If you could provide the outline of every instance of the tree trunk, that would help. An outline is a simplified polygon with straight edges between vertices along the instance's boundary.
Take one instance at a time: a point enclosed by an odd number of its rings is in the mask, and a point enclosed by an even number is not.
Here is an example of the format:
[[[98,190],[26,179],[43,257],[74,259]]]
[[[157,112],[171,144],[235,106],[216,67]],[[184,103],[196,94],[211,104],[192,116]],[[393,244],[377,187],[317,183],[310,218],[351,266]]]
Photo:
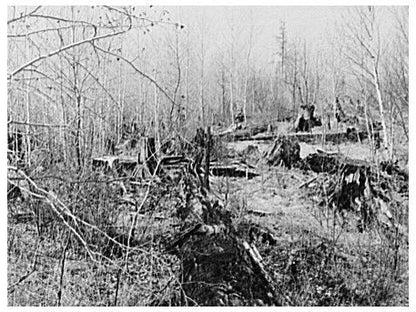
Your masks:
[[[157,88],[155,84],[154,85],[154,123],[155,143],[156,153],[157,155],[160,149],[160,142],[159,123],[159,104],[157,92]]]
[[[82,115],[81,102],[81,96],[79,93],[76,98],[77,102],[77,118],[76,139],[76,152],[78,168],[80,170],[82,170],[82,164],[83,166],[82,157],[82,149],[81,134],[82,122],[82,118],[81,113]]]
[[[233,105],[234,101],[233,96],[233,70],[232,66],[233,62],[233,58],[231,55],[231,62],[230,79],[230,114],[231,124],[234,124],[234,109]]]
[[[209,184],[209,180],[210,162],[211,142],[211,130],[209,126],[207,128],[206,126],[206,131],[205,150],[205,164],[204,169],[205,173],[204,178],[204,185],[207,190],[209,190],[210,189]]]
[[[25,142],[26,148],[26,155],[25,160],[28,165],[30,165],[31,144],[30,137],[30,129],[28,125],[25,126],[26,138]],[[26,123],[29,124],[30,122],[30,94],[29,89],[30,79],[28,79],[26,83]],[[25,48],[25,52],[27,57],[29,55],[29,51],[28,44],[29,46],[28,37],[26,34]],[[29,76],[30,78],[30,73]]]
[[[381,121],[383,130],[383,139],[384,147],[389,150],[389,154],[388,156],[390,160],[392,157],[392,155],[389,148],[388,131],[386,123],[384,108],[382,98],[380,85],[378,72],[377,69],[376,61],[373,57],[372,62],[374,63],[372,64],[373,74],[374,84],[376,89],[377,97],[377,101],[379,106],[380,116]]]

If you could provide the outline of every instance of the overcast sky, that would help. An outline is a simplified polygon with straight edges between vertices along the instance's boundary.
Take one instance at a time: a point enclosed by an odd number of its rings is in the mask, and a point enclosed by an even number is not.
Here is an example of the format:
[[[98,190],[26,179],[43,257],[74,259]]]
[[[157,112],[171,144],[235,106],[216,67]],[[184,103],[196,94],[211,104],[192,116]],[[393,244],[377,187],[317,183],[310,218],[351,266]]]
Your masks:
[[[232,24],[240,42],[248,42],[250,25],[253,25],[255,34],[253,42],[254,50],[253,56],[263,58],[271,58],[272,53],[276,51],[277,41],[276,37],[279,33],[281,21],[285,21],[289,41],[304,40],[311,49],[320,49],[324,48],[335,31],[335,24],[342,24],[343,18],[350,8],[342,6],[257,6],[234,6],[230,7],[222,6],[181,6],[179,7],[166,7],[170,12],[173,20],[178,20],[191,27],[195,28],[201,20],[205,19],[206,29],[205,37],[209,47],[221,46],[226,44],[231,32]],[[377,13],[381,15],[381,33],[385,34],[393,22],[393,15],[388,13],[389,8],[377,7]]]

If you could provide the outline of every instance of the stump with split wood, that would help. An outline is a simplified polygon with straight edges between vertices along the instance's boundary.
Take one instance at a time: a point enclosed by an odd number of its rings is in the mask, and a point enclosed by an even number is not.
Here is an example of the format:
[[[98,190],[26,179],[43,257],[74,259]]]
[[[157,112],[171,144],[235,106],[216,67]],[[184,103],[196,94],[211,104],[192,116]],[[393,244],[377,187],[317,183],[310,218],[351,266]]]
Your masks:
[[[383,166],[379,168],[365,161],[352,159],[346,157],[341,155],[321,153],[309,154],[302,162],[302,167],[319,173],[325,173],[329,174],[323,182],[317,185],[317,189],[313,190],[314,194],[320,194],[323,199],[320,203],[321,206],[328,206],[336,210],[341,216],[345,217],[348,213],[352,213],[358,216],[358,229],[363,230],[376,221],[383,223],[386,227],[391,229],[397,227],[398,225],[393,218],[394,213],[392,209],[400,206],[401,202],[405,200],[406,192],[406,187],[396,182],[398,178],[388,172]],[[401,179],[404,185],[408,185],[405,179]]]
[[[275,141],[272,147],[266,155],[266,160],[269,165],[274,166],[282,165],[290,169],[291,168],[300,161],[300,146],[297,140],[290,139],[285,136],[279,136]]]

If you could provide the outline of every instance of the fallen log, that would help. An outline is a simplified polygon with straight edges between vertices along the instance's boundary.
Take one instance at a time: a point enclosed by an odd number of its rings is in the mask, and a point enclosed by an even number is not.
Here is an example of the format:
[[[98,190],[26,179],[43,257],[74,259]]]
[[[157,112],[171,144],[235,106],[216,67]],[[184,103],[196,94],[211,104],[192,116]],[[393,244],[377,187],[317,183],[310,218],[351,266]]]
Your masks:
[[[325,133],[321,132],[296,132],[284,134],[289,138],[295,139],[299,142],[314,144],[320,144],[323,142],[330,142],[334,144],[338,144],[349,141],[354,142],[361,142],[368,138],[368,132],[365,130],[358,130],[354,128],[348,128],[344,131],[330,131]],[[233,132],[222,135],[229,141],[267,141],[274,140],[280,136],[280,134],[265,132],[261,132],[256,134],[252,134],[248,131],[237,130],[242,132],[234,134]],[[382,134],[380,130],[375,130],[372,135],[376,141],[378,143]]]
[[[247,214],[253,214],[253,215],[262,217],[272,215],[273,213],[273,212],[258,210],[252,209],[247,211]]]
[[[316,149],[317,153],[321,154],[332,155],[336,155],[340,153],[337,151],[326,151],[319,148]]]
[[[161,158],[161,164],[160,164],[162,167],[167,169],[172,168],[178,168],[185,167],[192,163],[192,160],[189,158],[182,155],[176,155],[172,156],[165,156]]]
[[[318,173],[322,173],[324,172],[332,174],[337,172],[345,167],[352,168],[351,170],[355,170],[357,168],[369,168],[373,166],[368,162],[363,160],[353,159],[347,157],[340,154],[330,154],[319,152],[321,153],[316,153],[310,154],[304,159],[300,162],[300,167],[307,170],[311,170]]]
[[[260,175],[256,171],[252,169],[247,166],[229,165],[221,165],[215,164],[217,165],[211,165],[210,172],[213,176],[218,176],[239,177],[244,177],[248,179],[251,179]]]
[[[236,139],[233,140],[235,141],[266,141],[275,140],[278,136],[279,138],[279,134],[261,133],[256,135],[250,136],[243,136],[238,138],[238,140]],[[230,139],[229,139],[230,141],[232,140]]]
[[[356,142],[360,142],[368,138],[368,132],[364,130],[357,130],[354,128],[348,128],[344,131],[331,131],[324,133],[321,132],[317,133],[307,132],[289,133],[285,135],[289,138],[296,138],[300,142],[315,144],[319,144],[323,142],[330,142],[336,144],[338,144],[349,141]],[[373,135],[377,140],[380,136],[380,131],[374,131]]]
[[[119,157],[117,156],[99,156],[101,157],[96,157],[92,158],[92,165],[93,169],[97,170],[102,169],[105,171],[109,171],[115,169],[115,165],[119,162]]]
[[[236,127],[230,127],[222,132],[217,132],[212,135],[217,136],[219,136],[224,138],[225,140],[230,141],[236,141],[249,140],[254,136],[268,132],[269,132],[271,126],[267,125],[258,125],[256,126],[249,126],[243,129],[236,129]]]

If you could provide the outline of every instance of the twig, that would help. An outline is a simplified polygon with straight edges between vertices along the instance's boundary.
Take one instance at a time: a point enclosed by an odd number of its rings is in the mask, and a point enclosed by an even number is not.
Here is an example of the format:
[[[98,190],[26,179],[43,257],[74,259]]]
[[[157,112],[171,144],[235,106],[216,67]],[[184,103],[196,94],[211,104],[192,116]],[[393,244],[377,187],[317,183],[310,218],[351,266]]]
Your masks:
[[[36,271],[37,260],[38,256],[39,241],[39,237],[36,241],[36,245],[35,249],[33,262],[32,266],[32,270],[28,273],[20,278],[17,282],[12,285],[8,287],[8,294],[10,294],[14,292],[17,286],[25,280],[32,274]]]
[[[30,272],[20,278],[17,282],[12,285],[8,287],[8,294],[12,294],[15,291],[16,287],[17,286],[30,276],[32,274],[37,270],[33,269]]]
[[[131,61],[119,54],[114,53],[110,51],[107,51],[100,47],[96,45],[95,46],[96,48],[102,52],[113,56],[122,60],[128,64],[137,72],[142,76],[147,79],[155,85],[157,89],[159,89],[174,106],[179,106],[180,108],[180,105],[175,102],[166,91],[166,90],[161,87],[156,81],[156,80],[145,73],[135,66],[132,61]]]
[[[21,170],[17,170],[19,174],[23,176],[31,185],[43,195],[37,194],[25,189],[26,192],[35,197],[40,199],[44,199],[69,230],[73,232],[74,234],[85,248],[90,258],[95,262],[97,262],[93,255],[93,253],[88,246],[88,245],[78,232],[70,225],[64,216],[65,215],[71,218],[76,225],[78,225],[77,219],[61,201],[51,192],[49,192],[37,186],[38,185]],[[58,209],[53,202],[57,202],[62,209]]]
[[[68,127],[68,125],[50,124],[49,124],[31,123],[19,121],[15,121],[12,120],[8,121],[8,124],[26,125],[28,126],[39,127],[56,128],[64,128]]]
[[[301,188],[307,185],[316,180],[319,176],[320,175],[317,175],[313,177],[306,181],[300,185],[299,186],[298,188]]]
[[[70,235],[70,232],[68,235],[68,238],[65,246],[63,250],[62,257],[61,267],[60,280],[58,294],[58,301],[57,305],[60,306],[61,306],[62,289],[63,285],[63,278],[65,270],[65,267],[66,253],[69,246],[71,233]]]
[[[42,29],[36,30],[32,32],[19,34],[15,33],[16,34],[8,34],[7,37],[10,38],[16,38],[30,36],[39,33],[43,33],[51,31],[58,31],[62,29],[67,29],[73,27],[73,25],[69,25],[71,26],[67,26],[52,28]]]
[[[116,289],[115,294],[114,302],[114,306],[117,306],[118,295],[119,289],[120,279],[121,273],[121,269],[119,269],[117,275]]]
[[[139,207],[137,207],[129,232],[128,238],[127,241],[127,247],[125,261],[125,266],[127,270],[130,245],[133,234],[134,228],[135,226],[140,212],[149,195],[153,180],[155,177],[158,171],[161,161],[159,160],[151,178],[151,180],[147,188],[146,194],[145,195]]]
[[[7,21],[7,24],[10,24],[17,21],[25,18],[29,16],[33,16],[33,14],[39,10],[42,6],[37,6],[35,9],[27,14],[21,14],[19,17],[15,18],[12,19]]]
[[[108,33],[100,36],[96,36],[82,40],[76,42],[65,46],[53,51],[46,54],[41,55],[22,65],[16,69],[11,73],[8,76],[8,80],[10,80],[17,74],[26,68],[41,60],[55,55],[72,48],[76,46],[81,45],[85,43],[88,43],[107,38],[120,35],[127,32],[131,29],[132,25],[130,19],[130,24],[128,28],[114,33]]]

